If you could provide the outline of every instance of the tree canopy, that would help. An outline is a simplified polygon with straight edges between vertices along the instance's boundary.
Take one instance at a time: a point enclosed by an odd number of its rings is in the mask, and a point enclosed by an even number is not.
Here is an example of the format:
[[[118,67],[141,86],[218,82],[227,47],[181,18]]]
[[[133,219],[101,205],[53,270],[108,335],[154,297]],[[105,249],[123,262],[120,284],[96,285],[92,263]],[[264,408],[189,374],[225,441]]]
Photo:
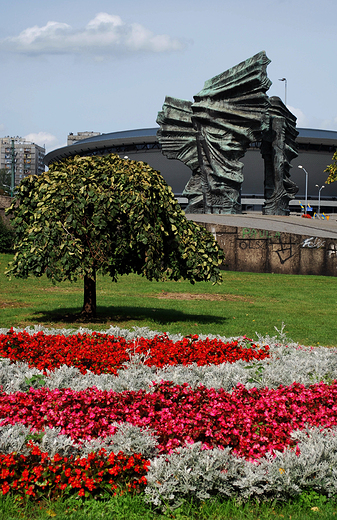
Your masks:
[[[326,184],[329,184],[337,180],[337,151],[336,151],[333,156],[332,159],[333,160],[332,164],[327,167],[324,171],[325,172],[329,174],[328,178],[327,179]]]
[[[213,235],[200,226],[187,220],[171,190],[160,174],[145,163],[122,159],[112,154],[104,156],[84,157],[78,156],[53,164],[47,172],[39,176],[31,176],[24,178],[17,190],[13,203],[9,209],[16,234],[14,258],[6,274],[24,278],[31,274],[39,277],[44,273],[55,282],[84,278],[84,304],[82,312],[93,317],[96,311],[96,289],[95,284],[97,271],[110,275],[113,281],[117,281],[118,276],[132,272],[146,276],[150,280],[177,279],[184,278],[192,282],[209,280],[214,283],[221,280],[220,266],[224,256]]]

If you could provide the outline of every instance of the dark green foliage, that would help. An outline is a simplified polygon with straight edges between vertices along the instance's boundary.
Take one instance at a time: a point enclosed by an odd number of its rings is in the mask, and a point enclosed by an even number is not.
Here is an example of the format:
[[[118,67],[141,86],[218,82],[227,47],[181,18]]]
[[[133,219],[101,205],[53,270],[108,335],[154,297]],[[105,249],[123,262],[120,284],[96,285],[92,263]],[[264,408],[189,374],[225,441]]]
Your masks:
[[[13,252],[14,242],[15,235],[13,229],[12,229],[5,224],[3,220],[0,215],[0,253],[9,253]]]
[[[0,195],[10,195],[11,189],[11,171],[10,171],[3,168],[1,169],[0,170]]]
[[[150,280],[186,278],[192,282],[206,280],[217,282],[221,280],[220,266],[223,260],[223,254],[212,234],[187,219],[161,175],[145,163],[121,159],[116,154],[102,157],[75,157],[52,165],[49,171],[39,176],[31,176],[24,179],[18,189],[13,203],[9,211],[13,214],[13,223],[16,233],[15,256],[7,274],[25,278],[30,274],[40,276],[44,273],[54,281],[70,280],[85,277],[95,280],[95,274],[97,270],[110,275],[115,282],[119,274],[135,273],[144,275]]]

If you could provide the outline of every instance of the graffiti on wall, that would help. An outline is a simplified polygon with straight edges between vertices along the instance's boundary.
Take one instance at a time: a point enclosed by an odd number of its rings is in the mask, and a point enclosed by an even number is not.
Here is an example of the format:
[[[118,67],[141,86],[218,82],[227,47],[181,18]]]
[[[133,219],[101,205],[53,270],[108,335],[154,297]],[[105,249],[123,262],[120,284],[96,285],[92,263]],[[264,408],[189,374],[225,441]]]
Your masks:
[[[325,239],[313,236],[304,239],[300,242],[290,234],[265,230],[261,230],[253,228],[242,228],[242,238],[238,239],[238,244],[241,250],[262,250],[268,248],[268,240],[273,238],[273,246],[271,252],[276,253],[281,264],[282,265],[299,253],[301,248],[314,250],[325,249],[328,258],[337,260],[337,243],[329,242]]]
[[[315,237],[309,237],[311,238],[304,239],[302,243],[302,248],[318,249],[326,247],[325,246],[325,240]]]
[[[243,228],[242,231],[242,239],[255,239],[259,238],[261,239],[276,238],[280,238],[282,233],[278,232],[274,232],[266,230],[258,230],[254,228]]]
[[[327,251],[327,256],[330,258],[336,258],[337,256],[337,245],[333,243],[330,243],[328,248]]]
[[[247,240],[243,240],[239,242],[239,246],[242,250],[249,249],[263,249],[263,248],[265,244],[262,240],[253,240],[249,239]]]
[[[277,253],[280,262],[282,265],[293,257],[298,252],[297,247],[293,247],[298,245],[299,244],[293,242],[291,235],[290,236],[290,240],[284,243],[280,236],[279,241],[278,248],[273,251]]]
[[[294,256],[298,252],[296,247],[299,243],[294,243],[291,236],[285,241],[282,239],[281,232],[274,232],[266,230],[258,230],[254,228],[242,228],[242,239],[239,244],[240,248],[244,250],[247,249],[263,249],[266,245],[266,239],[276,239],[277,243],[276,248],[272,250],[278,255],[279,260],[282,265]]]

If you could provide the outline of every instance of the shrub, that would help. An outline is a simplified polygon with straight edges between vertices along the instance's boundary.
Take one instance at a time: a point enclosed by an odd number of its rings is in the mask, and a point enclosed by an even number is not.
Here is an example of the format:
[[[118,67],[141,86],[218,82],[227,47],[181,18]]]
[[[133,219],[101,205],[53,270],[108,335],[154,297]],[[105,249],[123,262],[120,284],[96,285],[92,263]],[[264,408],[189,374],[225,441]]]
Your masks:
[[[14,244],[14,240],[15,236],[14,231],[10,227],[6,225],[1,216],[0,217],[0,253],[11,253],[13,252]]]

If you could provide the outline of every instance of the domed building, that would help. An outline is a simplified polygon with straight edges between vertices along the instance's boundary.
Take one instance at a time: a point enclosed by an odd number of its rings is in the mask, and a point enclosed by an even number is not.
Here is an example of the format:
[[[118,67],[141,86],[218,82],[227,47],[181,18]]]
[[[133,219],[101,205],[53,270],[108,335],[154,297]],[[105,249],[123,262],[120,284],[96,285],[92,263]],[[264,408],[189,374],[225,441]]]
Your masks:
[[[187,199],[183,197],[183,190],[191,175],[191,170],[183,163],[175,159],[169,160],[161,152],[161,148],[157,138],[157,127],[101,134],[86,132],[80,132],[76,135],[70,134],[72,144],[49,152],[45,157],[45,163],[48,167],[53,162],[77,155],[83,156],[116,153],[122,157],[127,156],[129,159],[146,162],[153,168],[160,171],[183,207],[187,204]],[[328,175],[324,171],[331,162],[333,154],[337,149],[337,131],[301,128],[297,128],[298,132],[297,143],[298,157],[292,161],[291,179],[300,187],[295,200],[290,200],[290,208],[292,212],[300,212],[305,196],[306,175],[304,169],[308,172],[308,203],[317,211],[319,190],[321,201],[321,212],[330,213],[337,213],[337,182],[329,185],[324,184]],[[261,211],[264,201],[264,165],[260,150],[260,142],[253,142],[242,160],[244,164],[244,179],[241,192],[241,202],[243,211]]]

